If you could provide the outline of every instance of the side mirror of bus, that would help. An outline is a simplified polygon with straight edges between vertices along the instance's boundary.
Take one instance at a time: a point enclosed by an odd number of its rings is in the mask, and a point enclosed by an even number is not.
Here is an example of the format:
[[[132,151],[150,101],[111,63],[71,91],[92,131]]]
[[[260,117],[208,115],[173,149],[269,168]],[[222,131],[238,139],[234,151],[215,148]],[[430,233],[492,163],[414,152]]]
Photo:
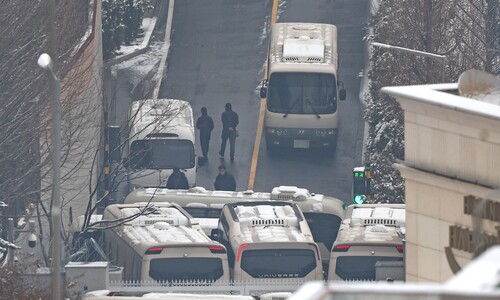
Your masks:
[[[265,81],[262,81],[262,84],[260,90],[260,98],[266,98],[267,96],[267,80],[263,80]]]
[[[343,81],[338,81],[339,93],[339,99],[342,101],[346,100],[346,90],[345,90]]]

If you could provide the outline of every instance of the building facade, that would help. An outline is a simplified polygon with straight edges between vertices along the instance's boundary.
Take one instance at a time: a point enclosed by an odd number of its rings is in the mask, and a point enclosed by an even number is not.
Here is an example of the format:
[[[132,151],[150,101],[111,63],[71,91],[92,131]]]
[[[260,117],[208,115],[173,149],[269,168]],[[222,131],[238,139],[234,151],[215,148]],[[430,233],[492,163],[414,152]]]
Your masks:
[[[458,84],[419,85],[418,86],[386,87],[381,91],[396,98],[404,109],[405,125],[405,161],[394,164],[405,179],[406,195],[406,281],[418,281],[445,282],[487,247],[500,242],[500,106],[485,102],[458,96]]]

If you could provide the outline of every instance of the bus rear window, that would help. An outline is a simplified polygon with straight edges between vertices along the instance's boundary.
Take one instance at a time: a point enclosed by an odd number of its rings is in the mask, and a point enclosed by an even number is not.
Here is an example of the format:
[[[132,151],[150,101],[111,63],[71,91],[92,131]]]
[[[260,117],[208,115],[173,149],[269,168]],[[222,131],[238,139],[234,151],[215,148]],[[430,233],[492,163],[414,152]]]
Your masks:
[[[130,165],[134,170],[145,169],[167,169],[177,167],[183,169],[188,169],[195,166],[195,157],[194,146],[192,142],[188,140],[168,139],[152,139],[150,140],[136,140],[132,142],[130,149]]]
[[[219,258],[204,258],[190,257],[188,258],[169,258],[155,259],[151,260],[149,274],[151,278],[157,281],[214,281],[223,276],[223,269],[222,260]]]
[[[342,256],[337,258],[335,273],[343,280],[376,280],[375,264],[380,261],[401,261],[404,259],[402,257],[398,257],[376,256],[373,257],[369,256]]]
[[[306,276],[316,268],[316,257],[314,251],[305,249],[267,249],[265,250],[247,250],[242,253],[241,266],[242,270],[243,270],[254,278],[301,278]]]

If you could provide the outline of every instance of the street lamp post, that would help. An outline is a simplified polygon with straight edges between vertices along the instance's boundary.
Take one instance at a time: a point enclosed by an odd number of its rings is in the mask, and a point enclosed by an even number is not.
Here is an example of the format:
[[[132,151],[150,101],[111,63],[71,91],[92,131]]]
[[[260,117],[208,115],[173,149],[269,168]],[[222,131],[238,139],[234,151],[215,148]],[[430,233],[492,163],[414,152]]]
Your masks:
[[[431,58],[440,61],[442,65],[442,81],[444,84],[445,78],[445,73],[446,63],[447,57],[444,55],[440,55],[432,53],[417,50],[396,46],[394,46],[386,44],[376,42],[372,42],[371,45],[377,47],[397,50],[403,52],[412,54]]]
[[[53,104],[52,133],[52,151],[53,173],[52,201],[51,210],[51,217],[50,221],[52,229],[51,233],[52,271],[52,295],[53,299],[58,299],[61,294],[61,237],[60,233],[61,219],[61,198],[60,191],[61,173],[60,169],[61,161],[61,103],[60,99],[61,87],[60,81],[54,72],[51,56],[43,52],[38,59],[38,65],[49,72],[52,78],[53,90],[52,88]]]

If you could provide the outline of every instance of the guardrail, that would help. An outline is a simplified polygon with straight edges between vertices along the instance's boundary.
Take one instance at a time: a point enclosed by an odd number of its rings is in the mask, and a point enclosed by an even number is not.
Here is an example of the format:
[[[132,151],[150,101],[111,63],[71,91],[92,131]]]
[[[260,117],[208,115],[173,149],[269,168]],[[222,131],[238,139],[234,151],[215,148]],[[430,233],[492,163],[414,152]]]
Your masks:
[[[136,293],[146,292],[153,293],[157,292],[166,293],[184,293],[207,294],[221,294],[240,295],[259,296],[266,293],[279,292],[294,292],[306,281],[275,279],[267,279],[265,280],[232,281],[206,282],[194,282],[190,281],[182,282],[166,282],[162,283],[156,282],[134,281],[111,281],[108,288],[109,292]]]

